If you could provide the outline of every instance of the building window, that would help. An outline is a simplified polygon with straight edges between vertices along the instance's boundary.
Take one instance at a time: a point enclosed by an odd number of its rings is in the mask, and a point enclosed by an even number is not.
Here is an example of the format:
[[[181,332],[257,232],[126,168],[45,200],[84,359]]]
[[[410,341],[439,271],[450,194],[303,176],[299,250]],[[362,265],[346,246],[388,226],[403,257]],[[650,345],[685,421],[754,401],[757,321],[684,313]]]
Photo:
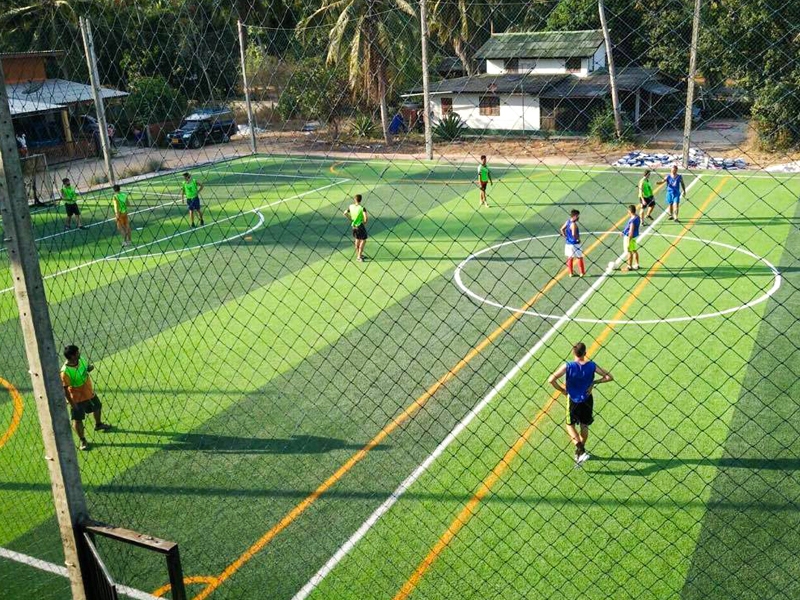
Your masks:
[[[504,69],[506,73],[519,73],[519,58],[511,58],[509,59],[505,59],[504,64]]]
[[[481,96],[479,103],[479,114],[482,116],[500,116],[500,98],[497,96]]]
[[[442,115],[447,115],[453,112],[453,98],[441,98],[441,107]]]
[[[572,73],[580,72],[582,67],[582,59],[579,57],[575,57],[571,58],[566,58],[566,68],[567,72]]]

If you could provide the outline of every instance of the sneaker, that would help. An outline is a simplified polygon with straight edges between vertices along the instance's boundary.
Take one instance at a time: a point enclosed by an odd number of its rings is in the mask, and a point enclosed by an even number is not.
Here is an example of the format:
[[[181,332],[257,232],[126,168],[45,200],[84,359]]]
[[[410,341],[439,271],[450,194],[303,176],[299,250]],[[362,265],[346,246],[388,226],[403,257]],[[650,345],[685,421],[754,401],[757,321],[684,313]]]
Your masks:
[[[362,257],[358,257],[357,260],[358,262],[362,262],[362,263],[364,262],[364,258]]]
[[[669,215],[668,218],[670,220],[674,220],[673,216],[671,215]]]
[[[579,276],[580,278],[584,278],[586,275],[586,273],[582,273]]]
[[[192,223],[191,226],[191,228],[196,228],[196,224]]]
[[[590,454],[586,451],[584,450],[576,459],[576,465],[579,467],[584,463],[590,458]]]
[[[112,429],[112,425],[105,423],[100,423],[95,426],[95,430],[98,431],[108,431]]]
[[[574,273],[570,272],[568,276],[571,278],[572,278],[576,275]]]
[[[202,219],[200,219],[200,226],[204,226],[204,220]]]
[[[89,450],[89,445],[86,439],[81,439],[79,444],[79,448],[81,451],[85,451]]]
[[[637,264],[635,264],[634,266],[633,264],[632,270],[639,270],[640,268],[641,267]]]

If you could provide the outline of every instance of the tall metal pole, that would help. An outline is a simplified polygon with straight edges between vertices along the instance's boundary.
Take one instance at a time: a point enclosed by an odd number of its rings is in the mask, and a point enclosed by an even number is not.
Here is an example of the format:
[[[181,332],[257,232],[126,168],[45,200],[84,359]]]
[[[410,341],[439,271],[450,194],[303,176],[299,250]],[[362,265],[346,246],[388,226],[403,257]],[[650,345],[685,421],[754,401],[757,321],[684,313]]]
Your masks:
[[[606,48],[607,64],[609,74],[616,133],[619,140],[622,138],[622,124],[619,97],[617,88],[616,75],[613,57],[611,38],[606,18],[603,0],[598,0],[598,10]]]
[[[74,600],[86,600],[78,557],[77,528],[88,516],[72,434],[59,373],[59,367],[42,277],[39,264],[23,178],[14,136],[4,76],[0,65],[0,211],[25,345],[34,396],[39,417],[54,503],[64,551],[65,560]]]
[[[251,151],[254,155],[257,151],[257,144],[255,132],[255,120],[253,114],[247,75],[246,60],[246,51],[245,28],[244,24],[239,19],[238,27],[242,76],[245,97],[250,139]]]
[[[116,183],[111,157],[111,146],[108,134],[108,129],[103,99],[99,82],[100,80],[90,23],[88,18],[80,17],[80,26],[90,78],[96,110],[100,141],[105,164],[106,174],[110,184]]]
[[[691,133],[693,114],[694,93],[697,63],[697,55],[701,14],[701,8],[702,0],[695,0],[693,20],[693,25],[690,54],[689,73],[687,83],[687,91],[685,111],[685,117],[683,141],[683,168],[688,168],[689,157],[691,141]]]
[[[429,83],[428,42],[427,7],[427,0],[420,0],[421,42],[422,77],[423,81],[423,113],[426,159],[433,160],[433,146],[432,129],[430,116],[431,110]]]

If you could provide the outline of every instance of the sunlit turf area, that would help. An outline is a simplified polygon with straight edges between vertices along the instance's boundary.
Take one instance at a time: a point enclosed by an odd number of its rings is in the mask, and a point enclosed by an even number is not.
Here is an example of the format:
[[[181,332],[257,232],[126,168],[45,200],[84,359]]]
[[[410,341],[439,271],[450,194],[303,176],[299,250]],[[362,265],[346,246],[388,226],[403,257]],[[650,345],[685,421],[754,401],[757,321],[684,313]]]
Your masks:
[[[792,550],[800,541],[798,319],[799,177],[704,172],[685,177],[689,190],[677,223],[663,217],[664,191],[657,189],[656,223],[643,229],[639,272],[608,271],[622,251],[621,227],[641,173],[597,168],[495,165],[488,208],[479,209],[474,165],[256,156],[194,169],[203,189],[205,226],[192,230],[179,197],[180,173],[130,183],[134,246],[123,248],[115,228],[108,190],[81,196],[85,230],[63,231],[63,207],[38,210],[33,216],[57,345],[76,342],[96,366],[94,384],[114,431],[102,435],[87,427],[91,450],[78,456],[93,518],[179,542],[190,598],[233,598],[738,598],[800,598],[800,564]],[[18,561],[22,555],[61,565],[63,561],[5,251],[0,296],[1,377],[21,392],[22,405],[6,393],[0,401],[0,566],[2,598],[65,598],[67,579]],[[546,382],[579,340],[616,380],[595,390],[596,417],[587,446],[593,458],[576,470],[564,426],[565,401]],[[115,579],[146,594],[169,595],[160,558],[105,542],[99,547]],[[588,276],[567,278],[558,230],[573,207],[579,209]],[[354,193],[362,193],[369,216],[365,264],[354,262],[349,223],[342,214]]]

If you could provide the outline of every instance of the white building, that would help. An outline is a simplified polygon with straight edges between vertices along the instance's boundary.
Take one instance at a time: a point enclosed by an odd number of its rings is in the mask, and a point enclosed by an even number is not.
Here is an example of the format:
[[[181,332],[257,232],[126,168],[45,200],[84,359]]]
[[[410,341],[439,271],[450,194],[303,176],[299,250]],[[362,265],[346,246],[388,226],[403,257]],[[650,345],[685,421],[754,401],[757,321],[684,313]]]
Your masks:
[[[457,114],[469,128],[484,131],[585,131],[593,114],[610,99],[610,81],[606,66],[606,50],[601,30],[494,34],[475,54],[476,59],[485,60],[486,72],[475,76],[441,80],[430,85],[433,117],[436,121],[451,113]],[[654,115],[656,104],[677,90],[658,81],[656,70],[630,66],[618,70],[617,83],[623,108],[637,126],[642,118]],[[411,91],[406,97],[419,96],[422,90]]]

